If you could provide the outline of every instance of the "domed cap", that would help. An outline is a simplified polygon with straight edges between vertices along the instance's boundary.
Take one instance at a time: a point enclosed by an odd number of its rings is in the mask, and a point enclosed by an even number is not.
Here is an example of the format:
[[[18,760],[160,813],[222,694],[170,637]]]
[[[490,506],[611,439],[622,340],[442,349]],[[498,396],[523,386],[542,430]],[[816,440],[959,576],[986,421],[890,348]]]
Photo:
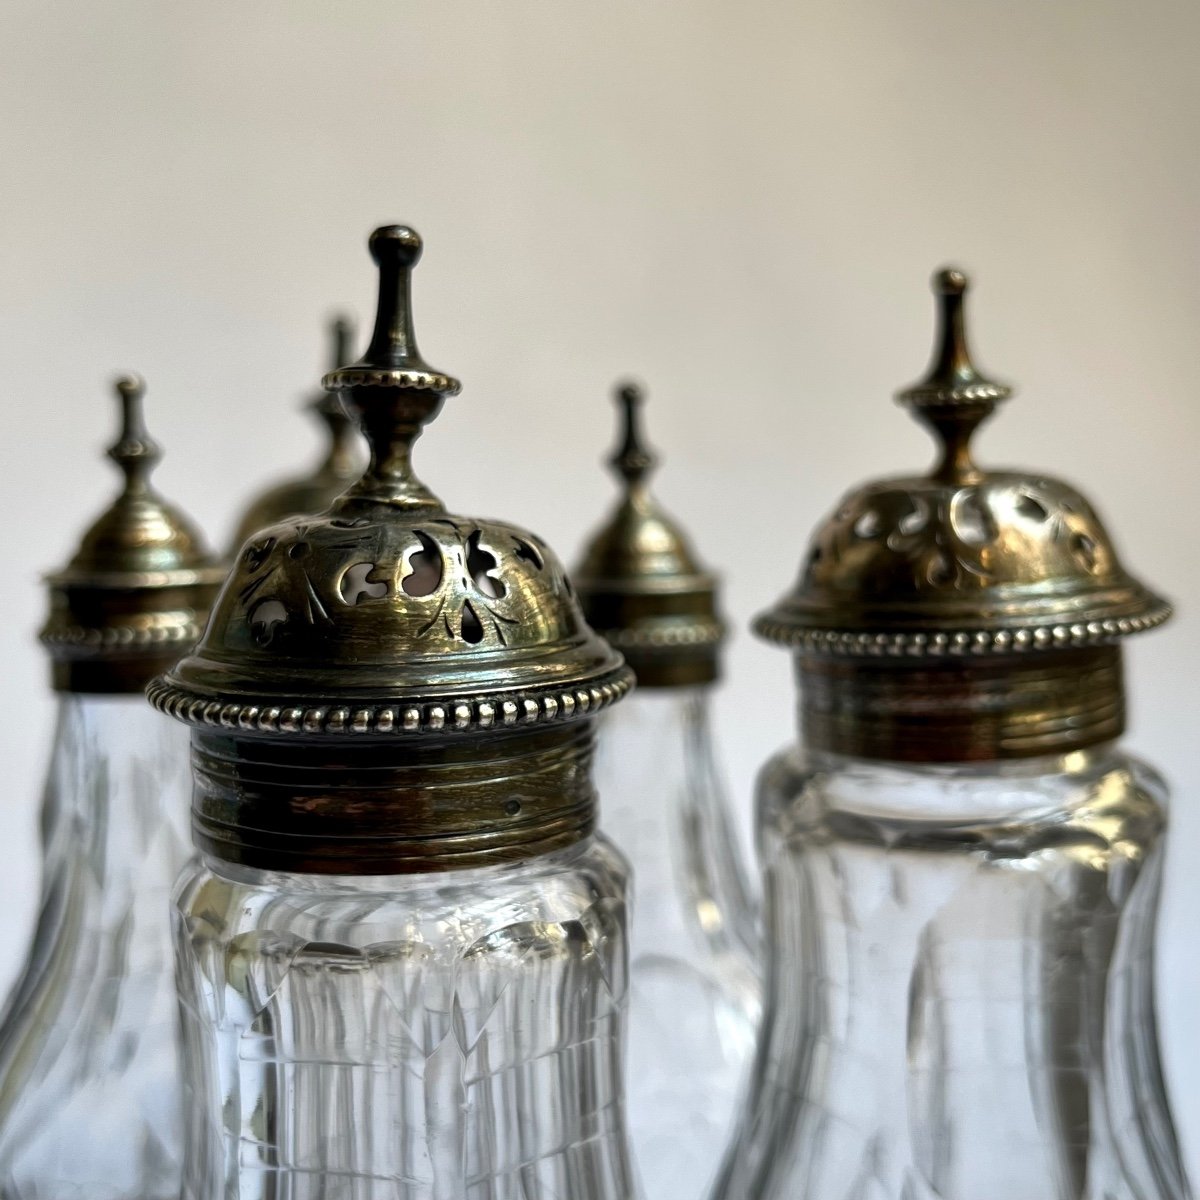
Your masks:
[[[1170,605],[1131,576],[1121,564],[1110,536],[1089,502],[1069,485],[1038,473],[978,468],[971,454],[972,433],[1010,394],[1010,388],[983,375],[970,359],[962,305],[968,282],[962,272],[948,268],[934,277],[941,325],[928,375],[896,396],[936,435],[940,458],[928,475],[879,480],[850,492],[814,536],[798,584],[755,623],[760,635],[812,655],[935,660],[1109,645],[1120,637],[1158,625],[1170,615]]]
[[[718,675],[718,650],[725,631],[716,611],[716,579],[699,564],[687,536],[651,495],[647,482],[656,460],[644,443],[640,429],[641,389],[627,382],[616,389],[622,425],[619,447],[609,461],[623,485],[622,496],[607,523],[593,536],[573,577],[589,623],[621,652],[634,670],[640,686],[684,686],[712,682]]]
[[[410,313],[410,272],[422,253],[419,236],[406,226],[376,229],[369,246],[379,268],[380,298],[374,333],[363,359],[324,378],[364,429],[372,459],[362,478],[321,517],[291,519],[259,532],[245,545],[196,651],[148,689],[155,705],[192,724],[224,727],[245,735],[299,739],[373,738],[424,733],[463,733],[569,720],[589,715],[624,694],[633,678],[620,656],[589,628],[555,555],[534,535],[507,524],[451,515],[411,470],[410,449],[423,427],[460,388],[457,380],[425,363],[416,345]]]
[[[150,678],[173,662],[199,635],[225,570],[216,565],[192,523],[154,490],[148,479],[162,453],[145,428],[142,409],[144,383],[133,376],[118,379],[114,385],[122,410],[121,432],[108,454],[126,476],[122,492],[85,533],[79,548],[65,569],[48,577],[51,611],[40,637],[52,656],[54,688],[61,691],[109,693],[140,692]]]
[[[326,445],[323,457],[314,471],[288,479],[259,494],[248,506],[239,524],[230,555],[236,555],[246,540],[260,529],[293,515],[321,513],[362,473],[362,457],[358,450],[358,435],[338,396],[324,388],[308,402],[307,408],[319,418],[326,430]],[[339,316],[330,323],[331,371],[349,360],[353,331],[349,319]]]

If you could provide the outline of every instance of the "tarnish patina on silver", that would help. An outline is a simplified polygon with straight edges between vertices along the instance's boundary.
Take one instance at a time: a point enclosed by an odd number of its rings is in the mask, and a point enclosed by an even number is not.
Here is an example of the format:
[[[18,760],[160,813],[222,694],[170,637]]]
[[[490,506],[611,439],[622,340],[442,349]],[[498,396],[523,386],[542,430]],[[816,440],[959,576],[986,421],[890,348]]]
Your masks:
[[[272,486],[252,500],[239,523],[230,553],[234,558],[247,539],[259,530],[291,516],[321,513],[352,483],[362,475],[363,463],[359,437],[337,394],[323,388],[308,402],[307,407],[323,424],[326,432],[326,443],[323,455],[315,469]],[[348,318],[339,315],[330,323],[331,369],[339,368],[350,359],[353,330]]]
[[[413,335],[409,274],[421,255],[421,241],[407,226],[388,226],[373,233],[370,248],[379,269],[380,297],[373,337],[363,359],[324,377],[365,433],[372,454],[366,472],[324,514],[278,522],[247,539],[198,648],[147,689],[154,705],[195,727],[197,842],[228,859],[281,869],[322,871],[435,870],[519,857],[575,841],[593,826],[590,717],[628,691],[633,676],[619,654],[589,628],[555,555],[537,536],[507,523],[452,515],[412,471],[411,445],[460,383],[424,362]]]
[[[666,513],[649,490],[648,478],[657,461],[644,442],[640,426],[641,388],[626,382],[615,391],[622,413],[619,446],[609,461],[622,484],[622,495],[607,522],[591,539],[572,577],[589,623],[626,657],[641,687],[678,687],[712,682],[719,673],[719,649],[726,631],[717,611],[717,578],[702,567],[680,525]]]
[[[47,578],[51,610],[40,636],[51,657],[55,690],[92,693],[138,693],[198,638],[224,572],[214,561],[191,521],[159,495],[149,480],[162,452],[145,427],[142,406],[145,387],[139,378],[125,375],[114,382],[122,413],[120,435],[107,454],[124,473],[124,486],[115,500],[88,529],[68,566]]]
[[[1089,502],[1072,486],[1038,473],[981,469],[972,457],[972,435],[1012,390],[979,372],[969,353],[962,309],[967,277],[949,268],[934,279],[941,323],[927,376],[896,395],[934,433],[939,445],[938,460],[928,475],[877,480],[851,491],[814,534],[798,584],[754,624],[760,635],[798,651],[806,728],[814,743],[878,757],[948,760],[1057,752],[1115,737],[1123,728],[1124,711],[1117,641],[1167,620],[1171,606],[1125,571],[1104,525]]]

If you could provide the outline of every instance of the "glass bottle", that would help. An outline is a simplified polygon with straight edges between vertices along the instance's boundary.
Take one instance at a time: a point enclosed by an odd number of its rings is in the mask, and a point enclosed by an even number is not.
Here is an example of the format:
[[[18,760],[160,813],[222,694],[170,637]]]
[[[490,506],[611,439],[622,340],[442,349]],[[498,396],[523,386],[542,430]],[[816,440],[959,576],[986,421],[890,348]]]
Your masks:
[[[603,716],[596,761],[605,830],[631,859],[634,891],[630,951],[630,1007],[626,1091],[634,1153],[650,1200],[703,1195],[718,1165],[753,1044],[759,1009],[756,916],[713,740],[710,696],[718,675],[723,626],[717,614],[715,577],[701,567],[684,533],[653,497],[646,481],[655,463],[639,431],[640,389],[628,383],[616,391],[623,415],[620,444],[611,462],[623,484],[623,493],[609,521],[589,542],[574,580],[588,622],[622,653],[637,676],[638,688],[629,701]]]
[[[624,859],[595,830],[592,719],[630,687],[632,672],[586,624],[557,559],[537,537],[507,524],[453,516],[411,472],[410,443],[460,385],[422,360],[411,327],[408,281],[422,244],[407,226],[379,228],[369,243],[380,272],[380,307],[367,355],[325,378],[359,420],[373,449],[367,473],[324,514],[280,522],[248,539],[198,648],[148,690],[154,705],[192,726],[194,862],[177,885],[176,950],[190,1102],[184,1196],[194,1200],[329,1197],[399,1200],[627,1200],[636,1195],[626,1146],[621,1075],[626,964]]]
[[[935,277],[942,324],[929,374],[898,397],[937,434],[942,456],[928,477],[879,480],[850,493],[815,535],[797,588],[758,621],[759,632],[796,653],[804,750],[786,748],[762,770],[758,814],[765,872],[768,990],[749,1103],[731,1143],[714,1196],[722,1200],[982,1200],[1178,1200],[1188,1195],[1160,1070],[1153,989],[1154,930],[1166,818],[1166,792],[1156,773],[1118,747],[1125,722],[1120,649],[1123,637],[1162,623],[1171,607],[1125,572],[1094,509],[1074,488],[1043,475],[981,469],[971,457],[970,435],[1010,391],[973,367],[963,327],[964,275],[949,269]]]
[[[42,810],[42,885],[37,929],[0,1026],[0,1193],[8,1200],[175,1200],[181,1183],[182,1135],[169,911],[169,892],[187,853],[187,743],[146,708],[142,688],[196,637],[221,576],[189,522],[159,497],[146,480],[159,454],[141,422],[141,381],[123,378],[116,385],[124,407],[123,429],[110,454],[126,474],[125,490],[87,533],[70,566],[50,579],[51,615],[42,636],[51,656],[59,710]]]
[[[229,555],[234,558],[248,537],[290,515],[321,513],[362,474],[363,463],[355,430],[338,397],[323,389],[308,402],[307,408],[322,421],[326,430],[326,444],[322,458],[314,470],[283,480],[255,496],[249,504],[239,522]],[[350,360],[353,326],[346,316],[338,316],[330,322],[331,371]]]

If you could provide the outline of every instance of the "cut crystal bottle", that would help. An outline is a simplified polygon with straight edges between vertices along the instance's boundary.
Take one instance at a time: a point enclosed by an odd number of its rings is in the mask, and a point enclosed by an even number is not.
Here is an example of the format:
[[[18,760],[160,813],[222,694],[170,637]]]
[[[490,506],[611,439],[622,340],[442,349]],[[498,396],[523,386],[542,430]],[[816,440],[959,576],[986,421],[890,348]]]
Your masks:
[[[452,516],[411,472],[410,444],[459,384],[421,360],[409,313],[409,275],[422,247],[411,228],[377,229],[370,246],[380,271],[380,312],[364,359],[325,378],[359,420],[372,446],[371,467],[326,513],[263,528],[246,542],[200,646],[149,689],[156,707],[192,725],[193,835],[199,854],[176,890],[176,944],[189,1114],[183,1195],[191,1200],[352,1197],[371,1200],[635,1200],[621,1082],[627,971],[625,859],[595,830],[592,719],[630,688],[632,672],[586,624],[557,559],[537,537],[507,524]]]
[[[0,1027],[0,1193],[8,1200],[175,1200],[181,1183],[182,1145],[177,1024],[169,923],[169,891],[188,853],[186,740],[146,706],[141,689],[195,637],[220,576],[190,526],[149,488],[145,478],[158,453],[140,424],[140,383],[125,379],[118,384],[125,407],[124,429],[111,454],[127,473],[126,489],[88,533],[68,569],[51,578],[52,613],[43,636],[52,657],[58,715],[42,811],[42,885],[37,929]]]
[[[1010,390],[982,376],[971,363],[963,327],[961,272],[936,277],[943,323],[929,377],[900,394],[942,441],[942,458],[927,478],[881,480],[850,493],[815,537],[797,588],[758,621],[758,631],[796,652],[805,750],[787,748],[767,764],[760,778],[758,820],[765,875],[765,939],[769,982],[749,1102],[726,1156],[715,1200],[1183,1200],[1188,1194],[1160,1068],[1154,1004],[1154,931],[1166,821],[1166,792],[1157,774],[1118,748],[1125,717],[1119,641],[1168,618],[1170,607],[1125,572],[1092,506],[1073,489],[1046,476],[981,470],[971,459],[969,438]]]
[[[205,857],[180,885],[181,981],[194,1086],[186,1197],[288,1195],[520,1200],[575,1195],[597,1200],[622,1200],[631,1194],[621,1108],[620,1051],[624,972],[624,862],[601,837],[509,867],[377,876],[264,871]]]
[[[724,629],[716,610],[716,579],[700,566],[686,536],[650,493],[646,479],[654,463],[639,429],[640,389],[628,384],[618,389],[624,429],[612,464],[623,482],[623,493],[607,524],[591,539],[574,578],[588,621],[625,655],[639,682],[633,697],[601,718],[597,765],[604,828],[628,856],[633,867],[629,1040],[625,1086],[635,1158],[649,1199],[702,1196],[714,1173],[731,1124],[754,1040],[760,1000],[756,916],[714,742],[711,705]]]

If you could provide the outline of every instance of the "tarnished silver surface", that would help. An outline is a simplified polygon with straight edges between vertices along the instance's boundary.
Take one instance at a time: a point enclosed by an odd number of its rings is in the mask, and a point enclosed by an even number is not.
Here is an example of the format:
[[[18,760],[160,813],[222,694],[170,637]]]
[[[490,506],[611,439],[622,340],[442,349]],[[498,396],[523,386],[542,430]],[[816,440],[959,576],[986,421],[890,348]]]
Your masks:
[[[622,412],[620,444],[609,462],[622,484],[622,495],[608,520],[587,544],[581,562],[572,576],[589,623],[623,654],[643,687],[677,687],[712,682],[719,672],[719,648],[726,632],[716,606],[717,579],[699,563],[687,535],[651,494],[647,480],[657,461],[646,446],[640,429],[641,388],[626,382],[615,393]]]
[[[371,237],[371,251],[379,266],[379,311],[370,346],[363,359],[324,378],[363,427],[373,455],[364,476],[324,516],[288,520],[252,535],[228,579],[202,644],[150,691],[158,705],[192,723],[298,737],[454,731],[568,720],[608,704],[629,688],[630,676],[619,655],[589,629],[557,559],[540,538],[506,523],[451,515],[413,472],[409,453],[417,436],[459,386],[457,380],[427,365],[416,346],[409,309],[409,272],[420,256],[420,241],[412,229],[386,226]]]
[[[361,361],[327,375],[325,381],[360,423],[371,447],[371,464],[361,478],[324,516],[289,520],[261,531],[247,542],[216,606],[208,631],[196,650],[149,689],[153,703],[185,721],[261,736],[311,738],[466,732],[573,720],[613,702],[631,686],[631,674],[619,655],[589,628],[556,557],[537,536],[505,523],[452,515],[411,471],[411,444],[460,384],[421,359],[412,328],[408,279],[422,247],[415,232],[400,226],[375,231],[370,246],[380,271],[380,304],[371,344]]]
[[[144,425],[142,403],[145,387],[140,379],[130,376],[117,379],[114,386],[121,404],[122,420],[119,437],[107,453],[125,475],[124,487],[115,500],[87,530],[75,555],[65,569],[49,576],[50,612],[40,637],[52,657],[54,687],[61,691],[111,693],[142,691],[148,680],[175,660],[199,635],[223,575],[191,521],[157,493],[148,480],[162,453]]]
[[[972,435],[1012,390],[982,374],[971,360],[964,325],[965,275],[950,268],[934,277],[941,325],[927,376],[897,395],[938,439],[939,457],[929,474],[875,480],[851,491],[812,537],[798,584],[754,623],[757,633],[798,651],[805,728],[815,745],[877,757],[948,761],[1056,752],[1102,741],[1123,729],[1124,709],[1119,662],[1111,648],[1125,636],[1153,627],[1170,617],[1171,605],[1125,571],[1106,527],[1088,501],[1072,486],[1043,474],[981,468],[971,454]]]
[[[962,299],[968,283],[962,273],[948,269],[935,278],[942,325],[928,377],[897,395],[934,432],[940,444],[938,462],[928,475],[878,480],[852,490],[814,534],[798,584],[755,623],[763,637],[816,654],[921,657],[1017,653],[1104,644],[1163,622],[1170,614],[1170,605],[1131,576],[1121,564],[1110,536],[1089,502],[1069,484],[1038,474],[978,468],[969,452],[972,433],[1011,390],[985,378],[971,363],[963,327]]]
[[[379,306],[373,336],[363,359],[324,378],[365,432],[372,456],[364,475],[322,515],[284,520],[252,535],[243,547],[198,648],[146,689],[155,706],[193,726],[193,831],[198,845],[219,858],[270,870],[360,874],[444,871],[514,861],[573,845],[595,827],[595,795],[591,780],[592,716],[627,692],[633,676],[618,652],[589,628],[558,560],[536,535],[502,522],[452,515],[411,470],[411,445],[459,382],[425,363],[417,347],[410,314],[410,271],[421,255],[421,239],[407,226],[376,229],[369,246],[379,269]]]

